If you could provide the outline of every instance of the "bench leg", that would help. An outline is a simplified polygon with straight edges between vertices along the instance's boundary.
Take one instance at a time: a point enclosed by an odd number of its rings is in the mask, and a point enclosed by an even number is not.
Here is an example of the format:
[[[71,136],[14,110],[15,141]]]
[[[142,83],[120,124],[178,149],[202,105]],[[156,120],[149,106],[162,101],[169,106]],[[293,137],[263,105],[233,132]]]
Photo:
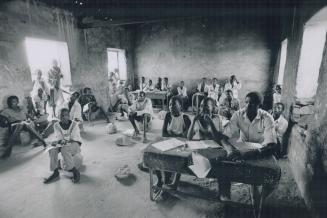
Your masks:
[[[258,186],[252,185],[251,184],[250,193],[253,208],[253,212],[254,218],[261,218],[261,214],[264,200],[266,196],[266,192],[267,190],[265,186],[262,186],[261,192]]]

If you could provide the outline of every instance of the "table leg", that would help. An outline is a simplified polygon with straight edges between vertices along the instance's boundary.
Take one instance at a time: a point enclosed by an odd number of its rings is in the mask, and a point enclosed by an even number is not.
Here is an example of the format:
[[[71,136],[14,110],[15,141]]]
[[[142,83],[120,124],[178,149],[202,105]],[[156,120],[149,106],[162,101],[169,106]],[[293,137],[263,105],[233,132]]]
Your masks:
[[[263,185],[261,191],[258,188],[260,187],[253,185],[251,185],[250,192],[251,199],[253,210],[253,212],[254,218],[259,218],[261,217],[261,213],[264,199],[266,194],[266,189]]]
[[[150,197],[151,201],[155,201],[158,200],[161,195],[162,195],[163,191],[162,189],[156,191],[158,192],[155,192],[154,189],[154,183],[153,179],[154,171],[153,169],[149,168],[150,182]]]
[[[146,143],[147,141],[146,133],[147,123],[147,117],[145,114],[143,117],[143,143]]]

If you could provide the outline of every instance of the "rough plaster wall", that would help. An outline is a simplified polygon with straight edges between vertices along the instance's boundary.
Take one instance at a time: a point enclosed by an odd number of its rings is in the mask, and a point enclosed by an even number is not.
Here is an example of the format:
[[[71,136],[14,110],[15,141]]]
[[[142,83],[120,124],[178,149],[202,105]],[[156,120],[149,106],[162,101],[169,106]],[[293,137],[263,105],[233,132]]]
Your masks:
[[[135,51],[137,76],[140,77],[152,78],[155,82],[159,76],[163,77],[167,76],[173,84],[183,79],[189,90],[194,88],[199,79],[205,76],[209,78],[217,77],[220,81],[228,79],[230,75],[235,74],[243,84],[242,90],[240,94],[240,99],[243,100],[247,92],[255,90],[263,92],[267,89],[272,79],[273,69],[270,64],[273,56],[277,56],[272,48],[273,43],[268,41],[263,30],[266,25],[261,25],[258,20],[253,21],[252,26],[247,23],[243,23],[239,20],[224,20],[220,22],[207,20],[198,20],[178,21],[180,22],[145,25],[139,28],[137,38]]]
[[[122,28],[98,28],[83,30],[77,29],[76,22],[73,16],[68,12],[55,8],[50,7],[32,0],[17,0],[4,4],[0,4],[0,77],[0,101],[4,102],[8,95],[14,94],[21,98],[32,89],[32,83],[26,55],[24,41],[25,37],[31,37],[62,41],[67,42],[69,53],[72,77],[73,89],[78,89],[87,86],[92,88],[97,98],[106,106],[109,104],[107,94],[108,85],[107,78],[107,59],[106,48],[110,47],[127,49],[127,65],[128,74],[132,80],[133,74],[133,36],[131,31],[127,31]],[[4,107],[2,102],[0,109]]]
[[[0,4],[0,77],[0,101],[3,102],[6,98],[6,96],[13,94],[18,95],[20,98],[24,96],[24,92],[27,93],[32,89],[32,83],[25,50],[24,40],[27,36],[32,37],[56,40],[61,41],[66,41],[68,45],[72,70],[76,68],[78,57],[73,54],[78,54],[77,33],[75,28],[74,19],[70,13],[57,9],[48,7],[42,4],[37,3],[33,1],[26,1],[18,0],[16,1],[12,1],[5,4]],[[4,106],[1,103],[0,109]]]
[[[296,181],[307,205],[311,211],[314,217],[325,217],[327,211],[325,207],[327,195],[325,190],[327,190],[326,184],[327,156],[327,150],[326,146],[327,142],[327,119],[326,115],[327,97],[327,59],[326,42],[319,76],[319,83],[315,100],[315,112],[314,119],[308,123],[308,130],[306,135],[302,134],[304,130],[295,124],[292,129],[289,142],[289,153],[288,157]],[[295,21],[293,31],[291,28],[287,38],[289,39],[287,61],[285,70],[283,92],[282,100],[286,105],[286,115],[289,116],[289,110],[294,101],[295,91],[295,87],[299,57],[302,42],[303,28],[306,21],[319,9],[318,2],[313,6],[309,4],[304,4],[296,10],[299,15]],[[326,3],[322,3],[321,7]]]
[[[108,71],[107,48],[116,48],[125,49],[126,51],[127,66],[128,80],[133,81],[133,36],[132,32],[121,27],[99,27],[97,28],[93,28],[80,30],[80,43],[82,48],[80,56],[82,64],[81,63],[77,74],[73,77],[73,81],[75,88],[79,88],[87,86],[92,88],[95,95],[98,100],[107,107],[109,104],[108,87],[109,89],[108,77],[107,75]]]

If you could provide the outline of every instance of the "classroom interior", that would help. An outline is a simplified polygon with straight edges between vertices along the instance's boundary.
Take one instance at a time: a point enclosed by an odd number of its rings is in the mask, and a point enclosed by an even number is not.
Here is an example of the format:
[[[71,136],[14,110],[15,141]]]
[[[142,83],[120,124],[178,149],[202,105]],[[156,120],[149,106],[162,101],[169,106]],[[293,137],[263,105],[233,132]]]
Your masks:
[[[59,181],[49,184],[43,184],[43,179],[49,175],[49,156],[46,149],[41,146],[35,147],[28,138],[26,143],[17,142],[8,158],[0,159],[0,218],[41,217],[80,217],[134,217],[204,217],[209,218],[260,217],[289,218],[326,217],[327,189],[327,74],[327,4],[324,0],[274,1],[266,0],[224,1],[171,0],[167,1],[133,0],[1,0],[0,8],[0,111],[6,108],[8,96],[16,95],[22,101],[33,92],[33,82],[37,76],[37,70],[41,70],[46,75],[54,60],[58,60],[62,73],[61,85],[65,102],[73,92],[83,92],[84,88],[90,88],[99,105],[110,112],[110,122],[115,124],[114,135],[104,117],[83,122],[82,143],[83,164],[80,169],[80,180],[78,184],[72,184],[69,173],[61,173]],[[140,90],[139,84],[142,77],[155,84],[158,78],[168,78],[172,89],[176,90],[182,80],[186,85],[189,106],[184,111],[192,119],[197,115],[190,100],[203,76],[211,83],[213,78],[217,78],[219,85],[227,82],[232,74],[243,84],[238,93],[239,105],[243,108],[248,93],[254,91],[261,93],[263,97],[262,110],[272,110],[274,89],[278,83],[282,88],[280,101],[284,106],[283,116],[289,122],[283,143],[287,149],[283,158],[276,159],[281,171],[278,185],[263,203],[260,214],[254,213],[249,185],[238,182],[233,183],[231,190],[231,201],[227,203],[217,199],[218,188],[217,180],[182,174],[178,192],[167,192],[161,199],[153,201],[150,197],[150,170],[141,170],[139,164],[143,162],[144,152],[148,146],[162,139],[162,128],[169,104],[166,98],[152,100],[154,111],[149,129],[137,139],[131,137],[133,127],[127,118],[121,120],[116,107],[118,86],[129,87],[129,91]],[[125,168],[129,173],[128,180],[117,179],[117,172]],[[113,84],[112,79],[117,72],[121,84]],[[44,141],[51,142],[55,137],[52,132]]]

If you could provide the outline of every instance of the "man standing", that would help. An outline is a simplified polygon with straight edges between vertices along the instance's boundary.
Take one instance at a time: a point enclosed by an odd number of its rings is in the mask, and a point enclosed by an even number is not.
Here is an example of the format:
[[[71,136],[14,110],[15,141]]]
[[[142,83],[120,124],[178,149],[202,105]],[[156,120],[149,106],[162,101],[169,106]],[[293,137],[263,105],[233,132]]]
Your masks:
[[[225,85],[224,89],[226,90],[231,89],[233,93],[234,98],[239,99],[238,92],[240,89],[241,88],[241,84],[238,80],[235,75],[232,75],[229,80]]]
[[[143,122],[145,119],[145,128],[146,128],[151,119],[151,116],[153,113],[152,103],[150,99],[145,97],[145,92],[141,91],[139,94],[137,101],[130,107],[129,119],[134,129],[134,136],[132,137],[136,138],[140,133],[135,121],[139,121]]]
[[[275,103],[273,107],[273,113],[272,113],[274,120],[275,128],[277,136],[277,140],[278,150],[277,152],[278,156],[281,156],[286,154],[286,148],[283,147],[283,138],[288,126],[288,122],[284,117],[282,114],[284,110],[284,104],[280,102],[279,103]]]
[[[48,80],[50,87],[50,99],[49,103],[53,110],[53,116],[56,117],[56,108],[59,104],[61,107],[64,102],[63,94],[61,90],[61,78],[63,78],[63,75],[59,66],[57,60],[53,60],[53,65],[49,72],[48,73]]]

